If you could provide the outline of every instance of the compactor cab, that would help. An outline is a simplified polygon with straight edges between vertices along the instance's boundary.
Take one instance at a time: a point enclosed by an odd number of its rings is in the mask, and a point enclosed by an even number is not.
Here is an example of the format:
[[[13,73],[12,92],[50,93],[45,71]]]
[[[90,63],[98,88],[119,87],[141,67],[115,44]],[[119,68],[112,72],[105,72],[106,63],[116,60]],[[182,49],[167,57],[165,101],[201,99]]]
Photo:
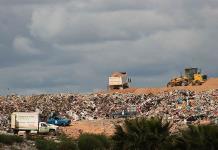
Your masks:
[[[198,69],[196,68],[186,68],[185,71],[185,76],[190,80],[194,80],[194,75],[197,74],[198,74]]]
[[[204,75],[200,72],[202,71],[197,68],[186,68],[185,71],[185,76],[189,78],[191,84],[194,85],[200,85],[206,81],[207,79],[207,75]]]

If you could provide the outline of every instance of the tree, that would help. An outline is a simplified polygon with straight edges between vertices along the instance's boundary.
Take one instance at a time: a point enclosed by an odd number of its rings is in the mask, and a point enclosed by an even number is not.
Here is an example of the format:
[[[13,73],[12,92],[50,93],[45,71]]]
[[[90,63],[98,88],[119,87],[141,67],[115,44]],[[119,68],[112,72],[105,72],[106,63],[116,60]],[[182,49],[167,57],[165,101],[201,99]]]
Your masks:
[[[181,136],[178,137],[175,141],[175,145],[176,147],[180,147],[180,149],[195,150],[214,150],[218,149],[218,126],[214,125],[202,125],[196,126],[190,125],[188,128],[188,129],[181,131]]]
[[[142,150],[140,149],[155,150],[164,149],[164,147],[170,143],[168,143],[169,135],[170,123],[165,121],[165,124],[161,118],[155,118],[147,119],[143,117],[141,118],[137,118],[129,120],[125,120],[123,127],[119,125],[116,126],[116,130],[114,135],[112,138],[114,142],[114,145],[115,149],[124,149],[122,150],[129,149],[137,149]]]

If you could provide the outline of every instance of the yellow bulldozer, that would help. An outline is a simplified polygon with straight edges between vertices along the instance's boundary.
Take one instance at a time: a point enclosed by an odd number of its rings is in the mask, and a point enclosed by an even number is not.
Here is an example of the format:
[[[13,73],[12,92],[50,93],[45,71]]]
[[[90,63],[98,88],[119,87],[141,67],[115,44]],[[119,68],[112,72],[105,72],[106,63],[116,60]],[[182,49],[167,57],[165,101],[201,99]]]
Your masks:
[[[205,75],[201,74],[201,70],[200,70],[197,68],[186,68],[184,69],[185,73],[186,74],[179,76],[181,77],[177,77],[172,79],[167,83],[167,87],[181,86],[196,85],[202,85],[207,79],[207,75]]]

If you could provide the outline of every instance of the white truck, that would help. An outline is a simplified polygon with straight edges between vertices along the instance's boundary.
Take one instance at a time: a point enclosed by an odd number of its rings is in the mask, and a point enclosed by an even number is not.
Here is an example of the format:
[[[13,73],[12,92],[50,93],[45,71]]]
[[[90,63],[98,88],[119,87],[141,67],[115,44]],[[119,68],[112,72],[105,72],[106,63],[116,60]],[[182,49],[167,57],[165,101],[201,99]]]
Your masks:
[[[129,82],[131,82],[131,81],[130,77],[129,79],[126,72],[113,72],[109,78],[109,88],[110,90],[117,89],[124,89],[129,87]]]
[[[13,112],[11,115],[11,128],[15,134],[16,134],[20,132],[25,132],[25,134],[34,133],[42,133],[40,134],[50,133],[51,135],[55,135],[57,132],[58,128],[59,127],[54,125],[48,124],[45,122],[40,122],[39,115],[39,113],[37,112]]]

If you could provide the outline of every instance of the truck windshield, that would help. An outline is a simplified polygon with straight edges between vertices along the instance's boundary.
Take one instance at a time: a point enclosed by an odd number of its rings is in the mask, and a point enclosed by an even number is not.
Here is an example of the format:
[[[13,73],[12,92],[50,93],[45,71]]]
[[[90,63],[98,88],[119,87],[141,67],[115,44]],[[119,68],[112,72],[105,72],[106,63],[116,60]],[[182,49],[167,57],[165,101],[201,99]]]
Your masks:
[[[43,123],[40,125],[43,127],[47,127],[47,125]]]

